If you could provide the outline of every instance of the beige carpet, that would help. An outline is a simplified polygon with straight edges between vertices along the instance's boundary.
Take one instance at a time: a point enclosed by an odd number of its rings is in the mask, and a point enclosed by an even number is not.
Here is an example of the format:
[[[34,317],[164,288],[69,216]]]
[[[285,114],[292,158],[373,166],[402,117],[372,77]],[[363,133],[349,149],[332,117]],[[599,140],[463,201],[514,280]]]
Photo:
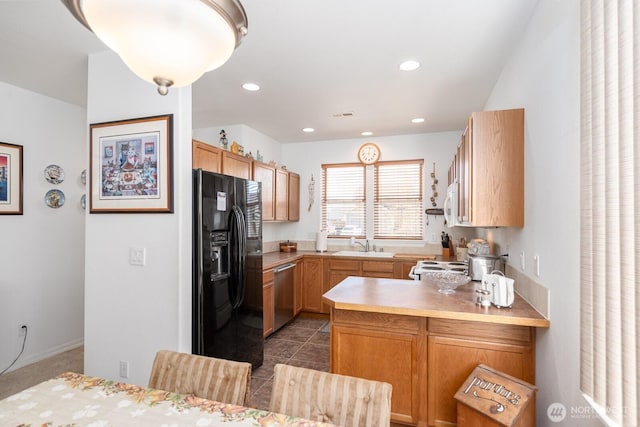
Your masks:
[[[84,361],[84,348],[81,346],[76,348],[15,370],[4,374],[0,376],[0,400],[55,376],[61,373],[69,371],[80,373],[84,373],[83,359]]]

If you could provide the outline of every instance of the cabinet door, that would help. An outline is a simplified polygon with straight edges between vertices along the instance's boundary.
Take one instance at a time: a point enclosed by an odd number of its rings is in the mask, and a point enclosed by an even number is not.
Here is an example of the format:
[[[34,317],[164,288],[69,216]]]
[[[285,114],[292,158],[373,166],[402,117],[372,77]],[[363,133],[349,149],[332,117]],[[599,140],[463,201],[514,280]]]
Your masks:
[[[411,268],[417,264],[417,261],[394,261],[394,278],[398,279],[402,279],[409,280],[409,275]]]
[[[202,169],[210,172],[219,173],[221,172],[222,155],[222,151],[218,148],[197,140],[192,140],[192,165],[193,169]]]
[[[471,117],[469,123],[463,134],[461,141],[456,154],[457,161],[458,191],[458,221],[462,223],[470,223],[471,197],[470,188],[472,184],[470,180],[472,165],[470,161],[471,157],[471,137],[473,125]]]
[[[276,177],[275,198],[276,202],[275,213],[275,219],[279,221],[284,221],[288,220],[288,215],[289,213],[288,208],[288,173],[286,170],[276,169]]]
[[[299,174],[293,172],[289,172],[288,177],[289,180],[288,185],[288,221],[299,221],[300,209],[300,178]]]
[[[470,222],[475,226],[507,226],[520,227],[524,226],[524,110],[520,109],[474,112],[470,124],[471,131],[470,138],[471,142],[470,153],[471,164],[469,181],[470,185]]]
[[[428,336],[428,425],[455,424],[457,419],[455,393],[479,363],[485,364],[496,370],[534,384],[534,355],[530,346],[444,336]]]
[[[303,279],[303,261],[297,261],[294,270],[294,315],[296,315],[302,311],[303,307],[303,293],[302,289]]]
[[[334,373],[353,376],[390,383],[393,388],[391,406],[391,417],[393,421],[416,424],[418,417],[418,340],[417,335],[384,331],[376,331],[333,325],[331,339],[331,369]]]
[[[273,269],[263,272],[263,336],[265,337],[272,333],[274,328],[274,272]]]
[[[222,156],[222,173],[228,175],[240,178],[251,179],[251,161],[249,158],[245,157],[225,151],[223,151]]]
[[[318,313],[322,312],[323,278],[323,260],[319,257],[307,257],[306,255],[303,261],[302,302],[304,311]]]
[[[273,221],[275,218],[275,168],[267,164],[259,162],[253,162],[253,180],[257,181],[262,183],[262,221]]]
[[[353,259],[340,259],[328,258],[325,263],[324,270],[324,280],[323,293],[327,292],[343,280],[350,276],[361,276],[362,272],[361,261]],[[329,313],[330,309],[329,305],[323,303],[322,310],[323,313]]]

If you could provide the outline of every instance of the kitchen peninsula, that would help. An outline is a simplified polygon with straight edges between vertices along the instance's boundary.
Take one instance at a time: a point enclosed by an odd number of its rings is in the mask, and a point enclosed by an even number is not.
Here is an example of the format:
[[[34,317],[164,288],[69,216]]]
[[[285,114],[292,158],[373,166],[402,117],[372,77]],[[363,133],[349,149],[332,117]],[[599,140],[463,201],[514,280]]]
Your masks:
[[[392,421],[410,425],[429,426],[451,425],[456,423],[456,402],[453,396],[476,366],[481,363],[532,384],[535,382],[535,340],[536,328],[548,328],[550,323],[517,294],[512,309],[484,308],[476,305],[473,283],[460,287],[453,296],[440,294],[435,285],[419,281],[357,277],[353,276],[345,279],[323,295],[324,301],[331,306],[331,372],[385,381],[392,384]],[[535,399],[526,415],[535,418]]]

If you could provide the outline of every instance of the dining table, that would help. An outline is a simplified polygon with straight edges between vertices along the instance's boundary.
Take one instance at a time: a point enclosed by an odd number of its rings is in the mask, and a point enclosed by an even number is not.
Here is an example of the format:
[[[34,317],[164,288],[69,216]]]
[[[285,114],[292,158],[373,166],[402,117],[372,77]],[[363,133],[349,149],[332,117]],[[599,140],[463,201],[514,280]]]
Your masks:
[[[0,401],[0,426],[95,427],[117,426],[208,427],[222,426],[227,427],[279,426],[302,427],[328,427],[332,425],[260,409],[219,402],[193,396],[155,389],[72,372],[66,372],[8,397]]]

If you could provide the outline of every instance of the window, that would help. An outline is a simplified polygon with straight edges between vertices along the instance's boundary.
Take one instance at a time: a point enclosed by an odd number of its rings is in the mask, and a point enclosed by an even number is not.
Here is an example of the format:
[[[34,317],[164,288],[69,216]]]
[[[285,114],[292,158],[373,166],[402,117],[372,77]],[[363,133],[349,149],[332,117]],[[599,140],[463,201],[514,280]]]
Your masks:
[[[346,237],[388,239],[422,239],[423,159],[392,162],[379,162],[372,166],[365,166],[359,163],[322,165],[322,227],[326,229],[330,237]]]
[[[340,236],[363,238],[366,236],[366,210],[365,187],[365,168],[362,164],[346,164],[322,165],[322,227],[328,231],[328,235],[333,237]]]
[[[400,162],[382,162],[375,164],[374,181],[374,238],[379,239],[389,238],[400,239],[422,239],[423,189],[423,160],[412,160]]]
[[[638,76],[640,72],[637,52],[640,44],[640,30],[637,19],[640,9],[635,1],[598,1],[586,0],[582,2],[581,79],[581,354],[581,390],[608,424],[637,425],[640,418],[638,403],[640,380],[640,339],[640,298],[638,281],[640,242],[637,220],[640,216],[640,165],[638,153],[638,118],[640,114]]]

